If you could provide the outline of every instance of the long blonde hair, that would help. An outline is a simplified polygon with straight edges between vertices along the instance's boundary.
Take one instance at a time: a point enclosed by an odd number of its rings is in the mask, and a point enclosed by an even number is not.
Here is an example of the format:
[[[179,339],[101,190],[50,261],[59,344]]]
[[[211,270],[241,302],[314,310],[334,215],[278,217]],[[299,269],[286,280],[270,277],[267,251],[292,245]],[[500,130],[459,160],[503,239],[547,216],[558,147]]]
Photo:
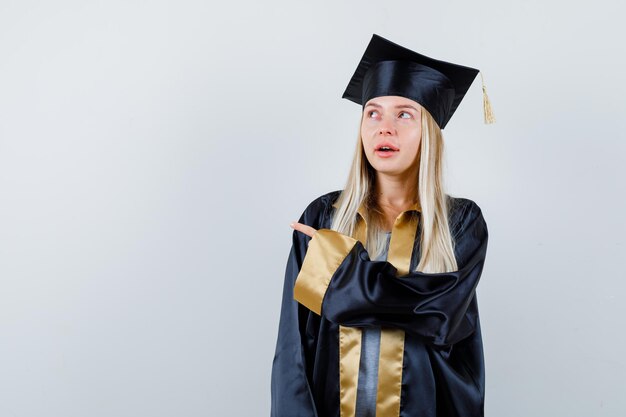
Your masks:
[[[421,256],[415,271],[432,273],[453,271],[458,268],[454,253],[454,244],[448,222],[448,201],[444,192],[443,173],[444,142],[441,130],[427,110],[421,106],[422,135],[418,151],[419,166],[418,170],[418,188],[417,193],[421,210],[420,226],[421,232],[420,248]],[[382,214],[375,197],[375,170],[368,161],[363,148],[360,132],[346,186],[337,199],[337,207],[333,214],[331,229],[350,236],[355,235],[358,208],[365,202],[368,230],[366,247],[372,260],[382,252],[385,239],[382,229]]]

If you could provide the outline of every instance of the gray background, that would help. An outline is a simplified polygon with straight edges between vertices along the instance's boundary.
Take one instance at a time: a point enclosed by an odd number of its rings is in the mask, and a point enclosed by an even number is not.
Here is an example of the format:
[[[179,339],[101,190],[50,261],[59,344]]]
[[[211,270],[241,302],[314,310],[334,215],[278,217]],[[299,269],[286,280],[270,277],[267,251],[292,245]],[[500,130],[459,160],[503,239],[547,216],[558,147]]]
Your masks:
[[[487,375],[486,416],[623,416],[626,412],[625,312],[625,177],[623,13],[617,1],[477,1],[210,2],[202,1],[0,1],[0,417],[53,416],[266,416],[269,411],[269,379],[276,338],[284,271],[293,233],[289,225],[317,195],[343,188],[357,135],[360,107],[340,97],[373,32],[430,56],[482,69],[498,122],[484,126],[479,77],[445,131],[449,193],[474,199],[483,210],[490,232],[488,258],[479,289]]]

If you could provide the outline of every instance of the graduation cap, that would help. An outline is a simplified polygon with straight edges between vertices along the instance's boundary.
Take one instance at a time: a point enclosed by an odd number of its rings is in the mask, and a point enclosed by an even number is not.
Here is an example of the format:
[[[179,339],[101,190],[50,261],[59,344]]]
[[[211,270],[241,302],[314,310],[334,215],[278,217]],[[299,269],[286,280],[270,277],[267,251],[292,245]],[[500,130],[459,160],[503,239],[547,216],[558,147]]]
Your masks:
[[[374,33],[361,60],[342,97],[364,106],[371,98],[390,95],[402,96],[414,100],[428,110],[441,129],[448,123],[479,71],[469,67],[434,59],[410,50],[394,43]],[[495,120],[483,81],[483,106],[485,123],[493,123]]]

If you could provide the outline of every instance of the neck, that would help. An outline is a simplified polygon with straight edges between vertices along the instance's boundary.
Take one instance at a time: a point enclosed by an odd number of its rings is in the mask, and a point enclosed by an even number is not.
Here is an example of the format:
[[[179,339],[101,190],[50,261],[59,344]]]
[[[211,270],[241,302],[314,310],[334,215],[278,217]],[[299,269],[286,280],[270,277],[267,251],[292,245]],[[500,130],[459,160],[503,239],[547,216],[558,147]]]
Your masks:
[[[402,210],[412,205],[418,198],[417,187],[418,187],[416,175],[399,175],[401,176],[389,175],[377,172],[376,195],[377,201],[380,206],[398,210]]]

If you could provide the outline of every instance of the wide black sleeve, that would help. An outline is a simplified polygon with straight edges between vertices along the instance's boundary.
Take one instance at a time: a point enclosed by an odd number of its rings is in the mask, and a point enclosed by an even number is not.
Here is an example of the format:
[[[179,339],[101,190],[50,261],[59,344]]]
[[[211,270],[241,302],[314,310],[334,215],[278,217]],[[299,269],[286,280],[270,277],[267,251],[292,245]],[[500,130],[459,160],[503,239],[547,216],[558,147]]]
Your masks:
[[[318,417],[310,386],[307,376],[307,366],[305,362],[304,341],[306,317],[310,314],[309,310],[295,301],[293,297],[294,284],[303,262],[307,248],[308,236],[294,231],[291,250],[288,257],[285,274],[280,317],[277,341],[271,376],[271,417],[291,417],[295,416],[310,417]],[[299,222],[308,225],[315,225],[314,218],[317,214],[313,202],[301,216]]]
[[[477,303],[472,303],[485,261],[488,238],[487,226],[480,209],[475,203],[471,202],[464,211],[460,227],[456,235],[455,254],[459,270],[451,272],[439,273],[412,272],[397,277],[397,269],[388,261],[371,261],[367,252],[360,241],[329,229],[319,229],[311,240],[302,270],[296,282],[295,298],[314,312],[337,324],[362,327],[375,325],[399,328],[419,335],[436,345],[448,345],[458,342],[473,333],[478,318]]]

